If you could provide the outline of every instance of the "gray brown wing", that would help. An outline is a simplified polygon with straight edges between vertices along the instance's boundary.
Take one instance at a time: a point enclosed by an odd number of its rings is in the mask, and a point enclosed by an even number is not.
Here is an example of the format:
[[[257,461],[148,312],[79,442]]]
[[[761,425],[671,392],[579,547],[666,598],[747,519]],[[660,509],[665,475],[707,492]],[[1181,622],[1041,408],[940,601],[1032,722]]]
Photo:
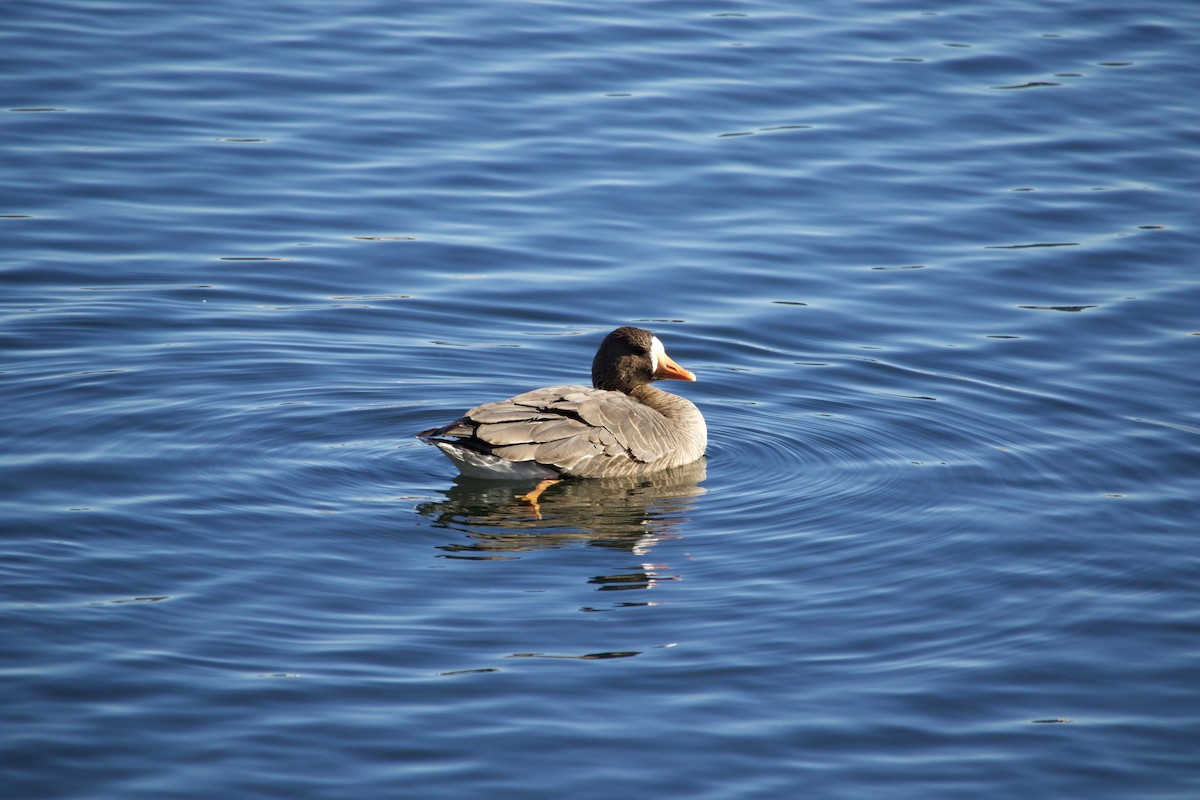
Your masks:
[[[631,455],[634,460],[645,463],[652,463],[670,454],[674,448],[675,432],[665,417],[659,412],[619,392],[598,392],[578,404],[576,411],[583,420],[593,427],[604,430],[612,434],[618,444]]]
[[[566,474],[585,475],[599,471],[601,463],[611,470],[615,463],[627,462],[631,471],[637,471],[639,465],[653,462],[669,454],[674,433],[662,415],[621,393],[576,386],[561,386],[535,390],[503,401],[481,405],[465,413],[460,430],[448,431],[451,435],[462,435],[467,427],[473,427],[473,437],[486,444],[493,454],[515,461],[533,461],[550,466]]]

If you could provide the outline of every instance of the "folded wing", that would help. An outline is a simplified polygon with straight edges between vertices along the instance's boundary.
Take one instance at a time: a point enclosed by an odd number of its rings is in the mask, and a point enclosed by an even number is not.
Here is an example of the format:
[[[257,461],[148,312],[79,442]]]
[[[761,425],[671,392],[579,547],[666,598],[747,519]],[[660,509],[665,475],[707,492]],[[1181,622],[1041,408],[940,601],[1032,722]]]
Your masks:
[[[515,462],[536,462],[566,476],[588,477],[603,474],[636,473],[671,455],[678,434],[662,414],[622,393],[577,386],[558,386],[534,390],[506,400],[484,404],[470,410],[460,419],[440,429],[423,432],[425,438],[452,437],[454,445]]]

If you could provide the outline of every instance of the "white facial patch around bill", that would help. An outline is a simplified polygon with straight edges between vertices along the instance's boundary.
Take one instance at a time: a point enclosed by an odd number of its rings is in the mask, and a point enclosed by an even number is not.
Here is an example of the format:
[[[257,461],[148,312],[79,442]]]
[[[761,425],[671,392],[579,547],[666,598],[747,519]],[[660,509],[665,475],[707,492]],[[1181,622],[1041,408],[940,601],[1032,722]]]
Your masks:
[[[659,357],[665,355],[665,348],[656,335],[652,339],[650,354],[652,365],[651,374],[657,373],[659,365]]]

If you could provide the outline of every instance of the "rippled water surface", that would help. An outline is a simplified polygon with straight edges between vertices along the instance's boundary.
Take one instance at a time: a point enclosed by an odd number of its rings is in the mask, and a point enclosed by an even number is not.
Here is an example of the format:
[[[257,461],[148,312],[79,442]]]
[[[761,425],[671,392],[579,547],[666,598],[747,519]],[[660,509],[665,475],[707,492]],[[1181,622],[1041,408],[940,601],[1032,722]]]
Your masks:
[[[1200,5],[1180,2],[756,2],[172,3],[41,2],[0,9],[0,185],[0,618],[0,796],[7,798],[614,798],[1194,798],[1200,795],[1200,549],[1200,233]],[[546,491],[538,518],[511,484],[470,481],[412,435],[481,402],[539,386],[585,382],[598,340],[622,323],[650,327],[699,382],[668,386],[701,406],[711,433],[705,461],[642,481],[565,482]]]

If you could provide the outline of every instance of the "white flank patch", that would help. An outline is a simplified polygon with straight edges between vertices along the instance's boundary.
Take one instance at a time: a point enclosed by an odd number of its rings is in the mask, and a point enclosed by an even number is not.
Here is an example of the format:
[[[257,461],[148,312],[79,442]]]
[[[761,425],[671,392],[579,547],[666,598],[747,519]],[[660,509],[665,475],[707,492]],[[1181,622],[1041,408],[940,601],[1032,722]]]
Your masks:
[[[434,444],[452,461],[457,465],[464,476],[487,479],[506,480],[559,477],[558,473],[533,461],[515,462],[496,456],[481,453],[456,445],[452,442],[435,441]]]

